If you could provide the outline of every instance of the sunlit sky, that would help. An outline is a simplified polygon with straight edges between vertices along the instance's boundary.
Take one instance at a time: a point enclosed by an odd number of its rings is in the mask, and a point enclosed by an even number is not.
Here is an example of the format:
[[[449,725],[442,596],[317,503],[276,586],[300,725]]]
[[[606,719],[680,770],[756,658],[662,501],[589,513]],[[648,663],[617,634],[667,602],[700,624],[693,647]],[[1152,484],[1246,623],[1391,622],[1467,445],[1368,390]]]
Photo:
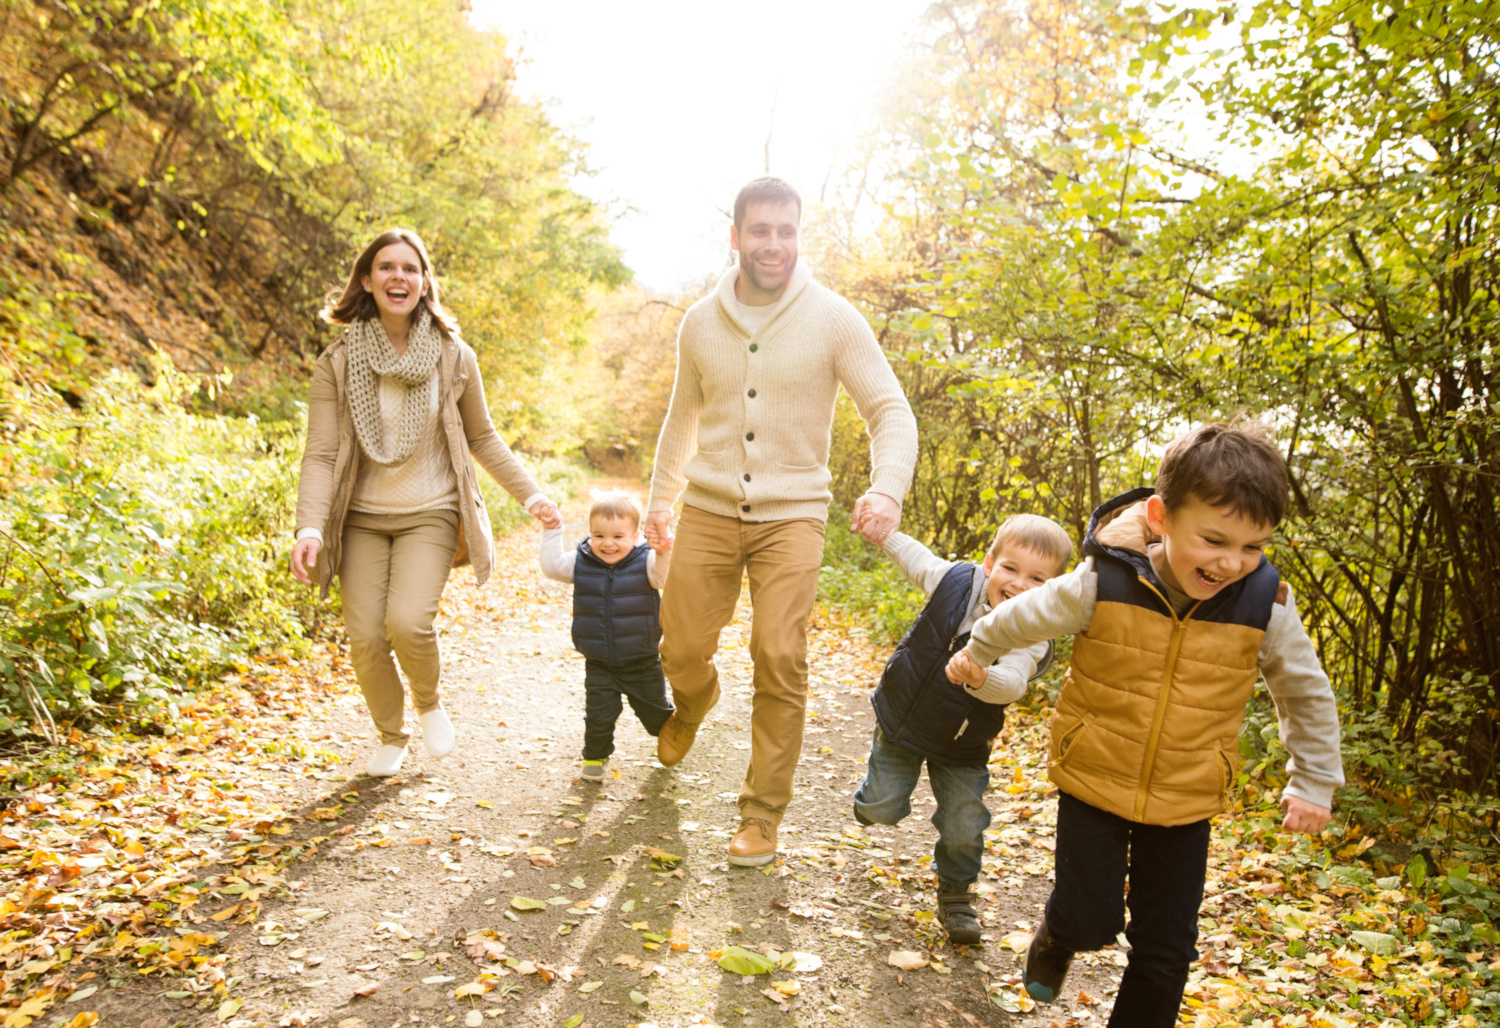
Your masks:
[[[580,187],[619,214],[611,233],[643,285],[669,291],[723,268],[728,256],[728,211],[739,185],[765,171],[765,142],[770,132],[770,172],[788,179],[814,202],[861,122],[872,116],[908,33],[928,6],[928,0],[769,0],[750,5],[656,0],[642,2],[473,0],[473,23],[502,32],[522,61],[517,73],[520,95],[548,100],[554,121],[588,144],[597,175]]]

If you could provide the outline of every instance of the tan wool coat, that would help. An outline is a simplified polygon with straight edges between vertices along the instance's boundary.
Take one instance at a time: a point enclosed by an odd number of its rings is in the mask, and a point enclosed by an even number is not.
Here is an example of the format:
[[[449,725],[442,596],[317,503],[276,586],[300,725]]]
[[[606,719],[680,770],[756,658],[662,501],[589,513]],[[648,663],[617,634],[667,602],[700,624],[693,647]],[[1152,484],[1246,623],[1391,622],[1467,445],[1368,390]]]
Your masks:
[[[460,498],[460,537],[455,563],[471,562],[478,584],[485,584],[492,570],[493,531],[474,467],[475,459],[511,495],[526,508],[544,497],[536,482],[497,433],[490,419],[475,352],[459,338],[444,333],[439,363],[439,414],[458,483]],[[325,595],[340,567],[342,531],[363,454],[355,433],[347,393],[347,346],[342,338],[321,354],[314,371],[309,400],[307,441],[301,465],[296,516],[296,529],[319,528],[324,543],[314,573]]]

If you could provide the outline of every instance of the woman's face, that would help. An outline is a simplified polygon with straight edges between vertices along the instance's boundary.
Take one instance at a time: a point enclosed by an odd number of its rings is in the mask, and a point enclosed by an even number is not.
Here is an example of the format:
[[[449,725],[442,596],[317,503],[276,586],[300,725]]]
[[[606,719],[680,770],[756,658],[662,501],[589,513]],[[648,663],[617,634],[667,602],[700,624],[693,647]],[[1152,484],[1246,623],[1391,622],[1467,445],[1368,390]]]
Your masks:
[[[362,285],[374,298],[383,320],[410,320],[419,299],[426,291],[420,256],[414,248],[405,242],[396,242],[381,248],[375,255],[370,274],[363,276]]]

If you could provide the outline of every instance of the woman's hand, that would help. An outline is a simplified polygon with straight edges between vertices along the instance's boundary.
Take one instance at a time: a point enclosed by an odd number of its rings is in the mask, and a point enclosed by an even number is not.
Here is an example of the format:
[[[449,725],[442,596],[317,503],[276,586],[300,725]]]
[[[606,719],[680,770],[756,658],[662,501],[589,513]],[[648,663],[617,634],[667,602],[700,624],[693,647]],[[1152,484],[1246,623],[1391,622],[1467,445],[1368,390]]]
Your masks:
[[[529,509],[529,513],[540,521],[545,529],[557,529],[562,527],[562,521],[557,505],[548,499],[542,499],[533,504]]]
[[[299,540],[295,543],[290,555],[290,568],[295,579],[305,585],[313,585],[308,569],[316,567],[317,556],[322,547],[322,542],[317,538],[310,536]]]

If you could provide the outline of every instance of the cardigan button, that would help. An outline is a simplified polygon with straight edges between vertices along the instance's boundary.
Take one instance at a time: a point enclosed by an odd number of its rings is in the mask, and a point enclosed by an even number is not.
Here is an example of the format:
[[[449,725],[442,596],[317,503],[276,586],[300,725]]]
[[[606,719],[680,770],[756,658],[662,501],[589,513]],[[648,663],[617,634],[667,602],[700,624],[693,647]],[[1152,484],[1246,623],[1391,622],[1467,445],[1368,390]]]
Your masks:
[[[753,441],[755,437],[754,432],[748,432],[745,437],[747,441]]]
[[[751,508],[750,504],[742,505],[742,512],[750,512]]]
[[[749,347],[749,351],[753,353],[758,351],[758,343],[751,343]]]
[[[756,398],[756,389],[752,388],[748,390],[748,398]]]
[[[746,483],[751,481],[751,476],[748,472],[743,475],[743,479]]]

